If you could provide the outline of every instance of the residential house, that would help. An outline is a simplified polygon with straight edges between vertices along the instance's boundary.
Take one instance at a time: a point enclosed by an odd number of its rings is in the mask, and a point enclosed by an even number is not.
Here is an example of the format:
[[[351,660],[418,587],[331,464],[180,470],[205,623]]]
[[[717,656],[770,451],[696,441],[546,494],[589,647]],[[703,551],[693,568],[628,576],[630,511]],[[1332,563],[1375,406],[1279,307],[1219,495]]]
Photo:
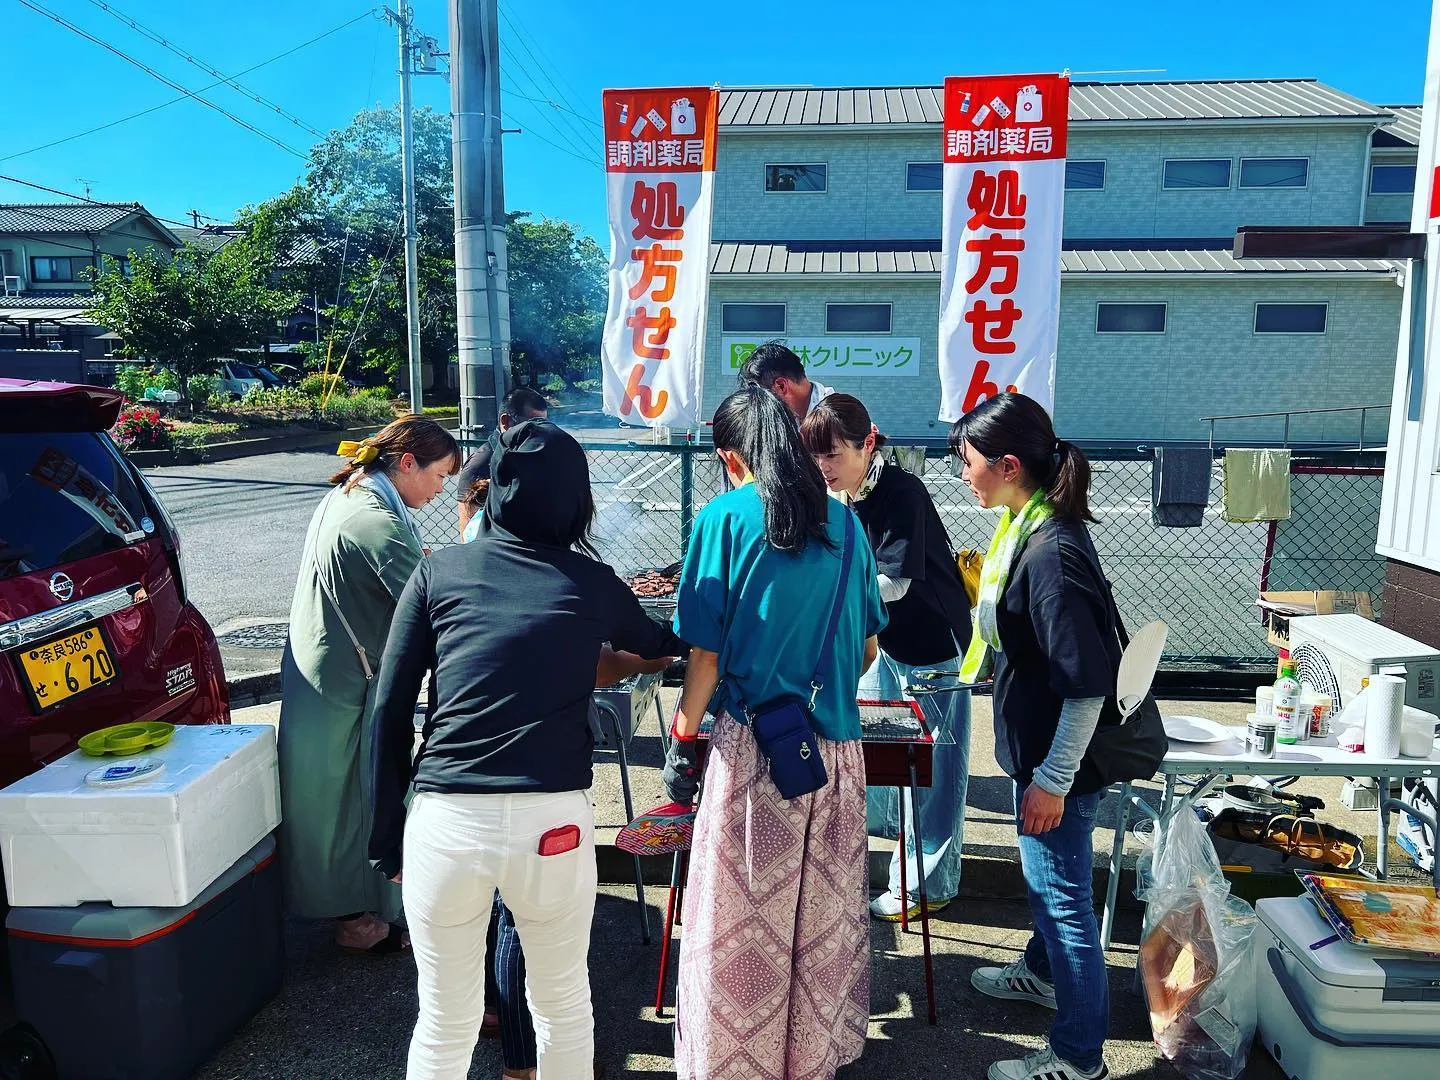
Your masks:
[[[138,203],[69,202],[65,203],[0,204],[0,272],[3,276],[3,293],[0,297],[0,350],[77,350],[86,361],[100,360],[111,353],[115,338],[89,319],[85,301],[90,292],[89,273],[107,259],[125,265],[130,252],[152,247],[170,252],[181,244],[176,234]]]

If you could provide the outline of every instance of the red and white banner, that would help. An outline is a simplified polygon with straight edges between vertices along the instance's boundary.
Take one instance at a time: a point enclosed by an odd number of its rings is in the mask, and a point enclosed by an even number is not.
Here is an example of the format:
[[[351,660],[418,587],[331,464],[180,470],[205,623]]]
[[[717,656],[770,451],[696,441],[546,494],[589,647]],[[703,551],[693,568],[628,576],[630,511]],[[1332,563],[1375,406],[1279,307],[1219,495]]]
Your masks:
[[[604,411],[630,425],[695,429],[699,422],[708,291],[708,264],[718,119],[718,90],[703,88],[605,90],[603,100],[611,257],[608,306],[602,348]]]
[[[1069,81],[1060,75],[947,78],[944,89],[943,226],[939,350],[942,421],[954,421],[985,399],[1007,390],[1025,393],[1053,412],[1055,364],[1058,340],[1061,252]]]

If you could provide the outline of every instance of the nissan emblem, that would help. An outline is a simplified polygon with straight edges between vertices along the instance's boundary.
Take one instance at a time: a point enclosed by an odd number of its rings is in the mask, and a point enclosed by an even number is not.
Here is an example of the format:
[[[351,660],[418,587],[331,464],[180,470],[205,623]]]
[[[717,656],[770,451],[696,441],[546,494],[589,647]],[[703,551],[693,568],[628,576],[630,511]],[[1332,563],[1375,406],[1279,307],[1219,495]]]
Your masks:
[[[74,587],[72,579],[64,573],[56,573],[49,579],[49,588],[53,595],[62,603],[70,600],[74,592]]]

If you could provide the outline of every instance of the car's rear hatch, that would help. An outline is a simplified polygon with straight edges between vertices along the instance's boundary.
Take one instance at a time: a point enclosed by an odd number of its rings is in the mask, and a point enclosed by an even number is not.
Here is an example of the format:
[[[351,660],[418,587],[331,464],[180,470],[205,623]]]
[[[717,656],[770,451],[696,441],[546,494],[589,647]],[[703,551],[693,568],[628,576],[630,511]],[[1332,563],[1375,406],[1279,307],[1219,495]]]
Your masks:
[[[165,717],[193,697],[198,666],[177,661],[174,641],[184,605],[166,532],[132,470],[103,432],[118,406],[93,387],[26,395],[0,386],[0,783],[5,783],[68,750],[82,733],[110,724]]]

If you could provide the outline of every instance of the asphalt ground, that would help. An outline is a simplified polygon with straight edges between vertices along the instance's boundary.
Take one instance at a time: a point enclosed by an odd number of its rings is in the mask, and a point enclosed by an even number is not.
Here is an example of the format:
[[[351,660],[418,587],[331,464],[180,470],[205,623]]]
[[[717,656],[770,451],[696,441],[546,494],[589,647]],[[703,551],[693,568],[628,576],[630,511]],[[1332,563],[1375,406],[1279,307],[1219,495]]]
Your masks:
[[[975,702],[962,895],[931,922],[939,1025],[926,1024],[922,940],[892,925],[872,922],[871,1021],[865,1055],[839,1075],[845,1078],[980,1077],[993,1059],[1022,1055],[1042,1042],[1051,1014],[1034,1006],[985,998],[968,982],[975,967],[1012,962],[1022,951],[1031,927],[1019,877],[1007,782],[994,765],[988,700]],[[291,921],[285,926],[288,967],[284,991],[198,1073],[199,1080],[324,1080],[360,1077],[400,1077],[416,1012],[413,963],[406,957],[374,958],[342,955],[332,947],[326,925]],[[670,1012],[657,1017],[653,1005],[666,889],[654,884],[644,890],[652,944],[642,945],[630,861],[607,846],[625,817],[614,755],[598,754],[594,787],[602,877],[590,955],[597,1035],[597,1059],[613,1077],[673,1075]],[[1133,987],[1140,926],[1139,903],[1128,897],[1134,875],[1125,874],[1114,946],[1107,954],[1112,1016],[1105,1059],[1116,1077],[1171,1077],[1179,1074],[1153,1048],[1146,1009]],[[658,733],[647,716],[629,744],[635,799],[641,809],[660,801]],[[1373,852],[1374,814],[1347,812],[1339,802],[1339,780],[1315,779],[1294,788],[1322,796],[1328,807],[1319,816],[1368,837]],[[1243,706],[1173,701],[1162,708],[1234,723]],[[471,1077],[495,1078],[500,1072],[498,1043],[482,1041],[477,1045]],[[1116,821],[1112,799],[1103,806],[1095,836],[1097,867],[1108,853]],[[1253,1080],[1276,1080],[1285,1074],[1257,1047],[1244,1074]],[[872,888],[880,889],[890,843],[872,842]],[[236,722],[273,722],[279,709],[273,704],[238,712]],[[1144,835],[1127,835],[1127,867],[1146,849]],[[1396,877],[1415,877],[1397,848],[1391,851]],[[665,880],[669,860],[651,860],[647,878]],[[1146,785],[1147,799],[1158,801],[1158,789]]]

